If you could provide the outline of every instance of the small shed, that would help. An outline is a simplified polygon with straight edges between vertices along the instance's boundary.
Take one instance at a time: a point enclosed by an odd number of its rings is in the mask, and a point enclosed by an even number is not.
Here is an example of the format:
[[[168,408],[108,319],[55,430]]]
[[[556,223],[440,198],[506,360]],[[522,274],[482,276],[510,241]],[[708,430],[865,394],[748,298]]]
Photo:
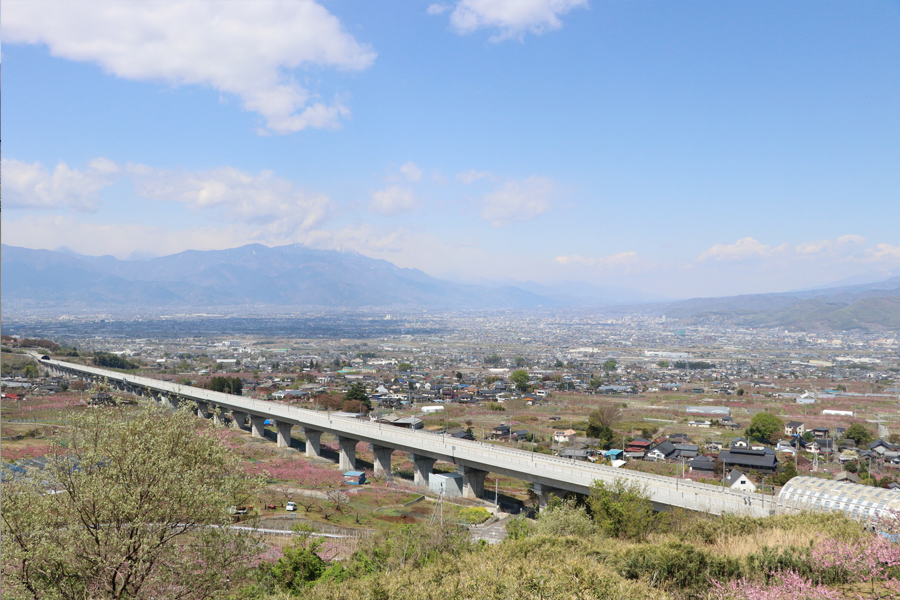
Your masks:
[[[366,480],[365,473],[361,471],[348,471],[344,473],[343,478],[344,482],[351,485],[360,485],[365,484]]]
[[[448,497],[461,497],[463,489],[463,476],[458,473],[431,473],[428,477],[428,486],[430,491],[437,494],[443,494]]]

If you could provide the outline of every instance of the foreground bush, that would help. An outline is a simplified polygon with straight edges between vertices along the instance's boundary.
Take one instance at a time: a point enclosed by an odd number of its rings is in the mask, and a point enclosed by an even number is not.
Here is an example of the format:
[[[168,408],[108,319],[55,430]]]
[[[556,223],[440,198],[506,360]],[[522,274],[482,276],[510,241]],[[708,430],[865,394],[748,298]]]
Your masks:
[[[100,599],[109,598],[211,599],[224,596],[229,586],[247,578],[261,548],[253,537],[224,527],[230,523],[230,506],[243,505],[259,483],[244,475],[238,458],[204,428],[198,433],[196,419],[186,410],[173,413],[148,405],[129,412],[117,407],[91,409],[75,417],[68,447],[52,446],[47,467],[30,477],[3,484],[2,524],[3,544],[2,569],[4,598]]]
[[[452,557],[443,557],[419,568],[410,565],[394,571],[381,572],[369,577],[320,583],[304,593],[304,597],[313,600],[330,600],[344,598],[380,600],[395,599],[424,600],[462,600],[476,598],[480,600],[568,600],[576,597],[585,600],[661,600],[670,596],[642,582],[625,580],[611,568],[596,559],[596,542],[572,537],[562,538],[543,536],[532,536],[522,539],[509,541],[495,546],[477,548]]]

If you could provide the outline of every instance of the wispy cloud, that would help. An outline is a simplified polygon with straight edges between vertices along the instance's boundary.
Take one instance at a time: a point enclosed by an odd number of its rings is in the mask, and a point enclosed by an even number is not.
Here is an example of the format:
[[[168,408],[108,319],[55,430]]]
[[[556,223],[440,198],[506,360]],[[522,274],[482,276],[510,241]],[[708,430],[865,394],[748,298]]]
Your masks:
[[[771,246],[763,244],[751,237],[745,237],[732,244],[717,244],[706,250],[697,258],[700,262],[709,260],[720,261],[738,261],[753,258],[774,256],[784,252],[788,249],[787,244],[782,244],[778,246]]]
[[[414,162],[408,162],[401,166],[399,169],[402,175],[410,182],[417,182],[421,180],[423,172]]]
[[[3,200],[7,209],[20,209],[25,208],[40,209],[68,208],[79,211],[92,211],[97,209],[100,202],[99,191],[112,185],[117,168],[115,164],[105,159],[99,158],[91,162],[86,169],[71,168],[66,163],[60,162],[51,170],[38,162],[27,163],[5,157],[2,161],[3,181]]]
[[[495,180],[496,178],[490,171],[478,171],[473,169],[471,170],[457,173],[456,178],[457,181],[464,184],[471,184],[482,179]]]
[[[329,103],[296,81],[289,70],[307,67],[323,67],[357,71],[371,66],[377,54],[368,46],[357,42],[324,7],[311,0],[264,2],[211,2],[203,0],[118,2],[103,0],[72,2],[30,0],[26,2],[8,2],[3,6],[2,36],[5,43],[46,44],[53,55],[71,60],[95,63],[116,76],[136,81],[162,81],[172,85],[203,85],[239,97],[244,108],[264,117],[267,132],[288,133],[310,128],[336,128],[350,111],[338,97]]]
[[[268,226],[276,233],[285,234],[297,229],[306,230],[318,225],[326,216],[332,202],[327,195],[304,192],[297,189],[292,182],[275,176],[273,172],[248,173],[231,167],[224,167],[203,171],[168,170],[152,168],[145,165],[128,164],[124,169],[133,182],[136,194],[147,199],[182,203],[194,211],[217,211],[225,220]]]
[[[454,4],[438,3],[430,5],[427,10],[428,14],[439,15],[449,12],[451,29],[460,34],[468,34],[481,29],[493,29],[498,31],[488,39],[495,43],[510,39],[524,40],[525,34],[541,35],[546,32],[559,29],[563,26],[559,18],[576,8],[584,8],[588,6],[587,0],[458,0]]]
[[[396,185],[394,185],[382,190],[372,193],[372,199],[370,203],[370,210],[385,215],[395,215],[415,209],[417,206],[417,197],[411,189]]]
[[[533,176],[521,181],[509,181],[496,190],[484,196],[481,217],[491,222],[494,227],[501,227],[512,223],[530,220],[549,210],[555,189],[553,181],[547,177]]]

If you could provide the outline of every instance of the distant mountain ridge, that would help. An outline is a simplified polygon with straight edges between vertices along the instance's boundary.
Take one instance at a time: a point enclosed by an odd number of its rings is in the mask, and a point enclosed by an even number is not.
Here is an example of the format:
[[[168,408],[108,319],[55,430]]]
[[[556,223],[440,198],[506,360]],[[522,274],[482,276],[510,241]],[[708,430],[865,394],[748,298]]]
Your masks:
[[[900,275],[878,282],[784,293],[747,295],[718,298],[697,298],[669,304],[665,308],[666,316],[681,320],[701,321],[716,317],[728,317],[743,325],[758,327],[776,327],[806,331],[825,330],[900,330]]]
[[[510,286],[496,288],[452,283],[432,277],[416,269],[400,268],[386,261],[373,259],[354,253],[310,249],[298,244],[271,248],[259,243],[218,251],[190,251],[142,261],[120,260],[110,256],[92,257],[54,251],[2,246],[2,278],[3,300],[7,308],[21,306],[74,311],[111,307],[191,309],[248,305],[267,305],[276,307],[309,306],[338,308],[397,307],[436,309],[525,308],[555,304],[550,298]]]

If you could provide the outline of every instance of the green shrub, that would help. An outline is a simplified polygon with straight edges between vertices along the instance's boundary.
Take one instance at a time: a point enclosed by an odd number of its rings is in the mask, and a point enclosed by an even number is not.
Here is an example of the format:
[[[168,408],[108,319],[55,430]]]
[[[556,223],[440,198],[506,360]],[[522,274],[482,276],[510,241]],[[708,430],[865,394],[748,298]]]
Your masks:
[[[549,506],[540,514],[534,527],[535,535],[588,537],[597,534],[597,526],[588,514],[584,506],[578,506],[570,499],[557,504]]]
[[[644,545],[631,547],[625,553],[621,573],[627,579],[643,579],[656,587],[688,589],[700,587],[707,588],[711,579],[722,581],[742,577],[741,562],[736,558],[716,556],[709,552],[691,545],[677,542],[669,542],[661,545]]]
[[[523,539],[529,535],[533,528],[531,523],[525,518],[521,516],[518,516],[507,521],[505,528],[507,534],[507,538],[511,540]]]
[[[472,507],[468,508],[465,508],[460,511],[460,516],[463,521],[469,524],[480,524],[490,518],[491,514],[484,507]]]

